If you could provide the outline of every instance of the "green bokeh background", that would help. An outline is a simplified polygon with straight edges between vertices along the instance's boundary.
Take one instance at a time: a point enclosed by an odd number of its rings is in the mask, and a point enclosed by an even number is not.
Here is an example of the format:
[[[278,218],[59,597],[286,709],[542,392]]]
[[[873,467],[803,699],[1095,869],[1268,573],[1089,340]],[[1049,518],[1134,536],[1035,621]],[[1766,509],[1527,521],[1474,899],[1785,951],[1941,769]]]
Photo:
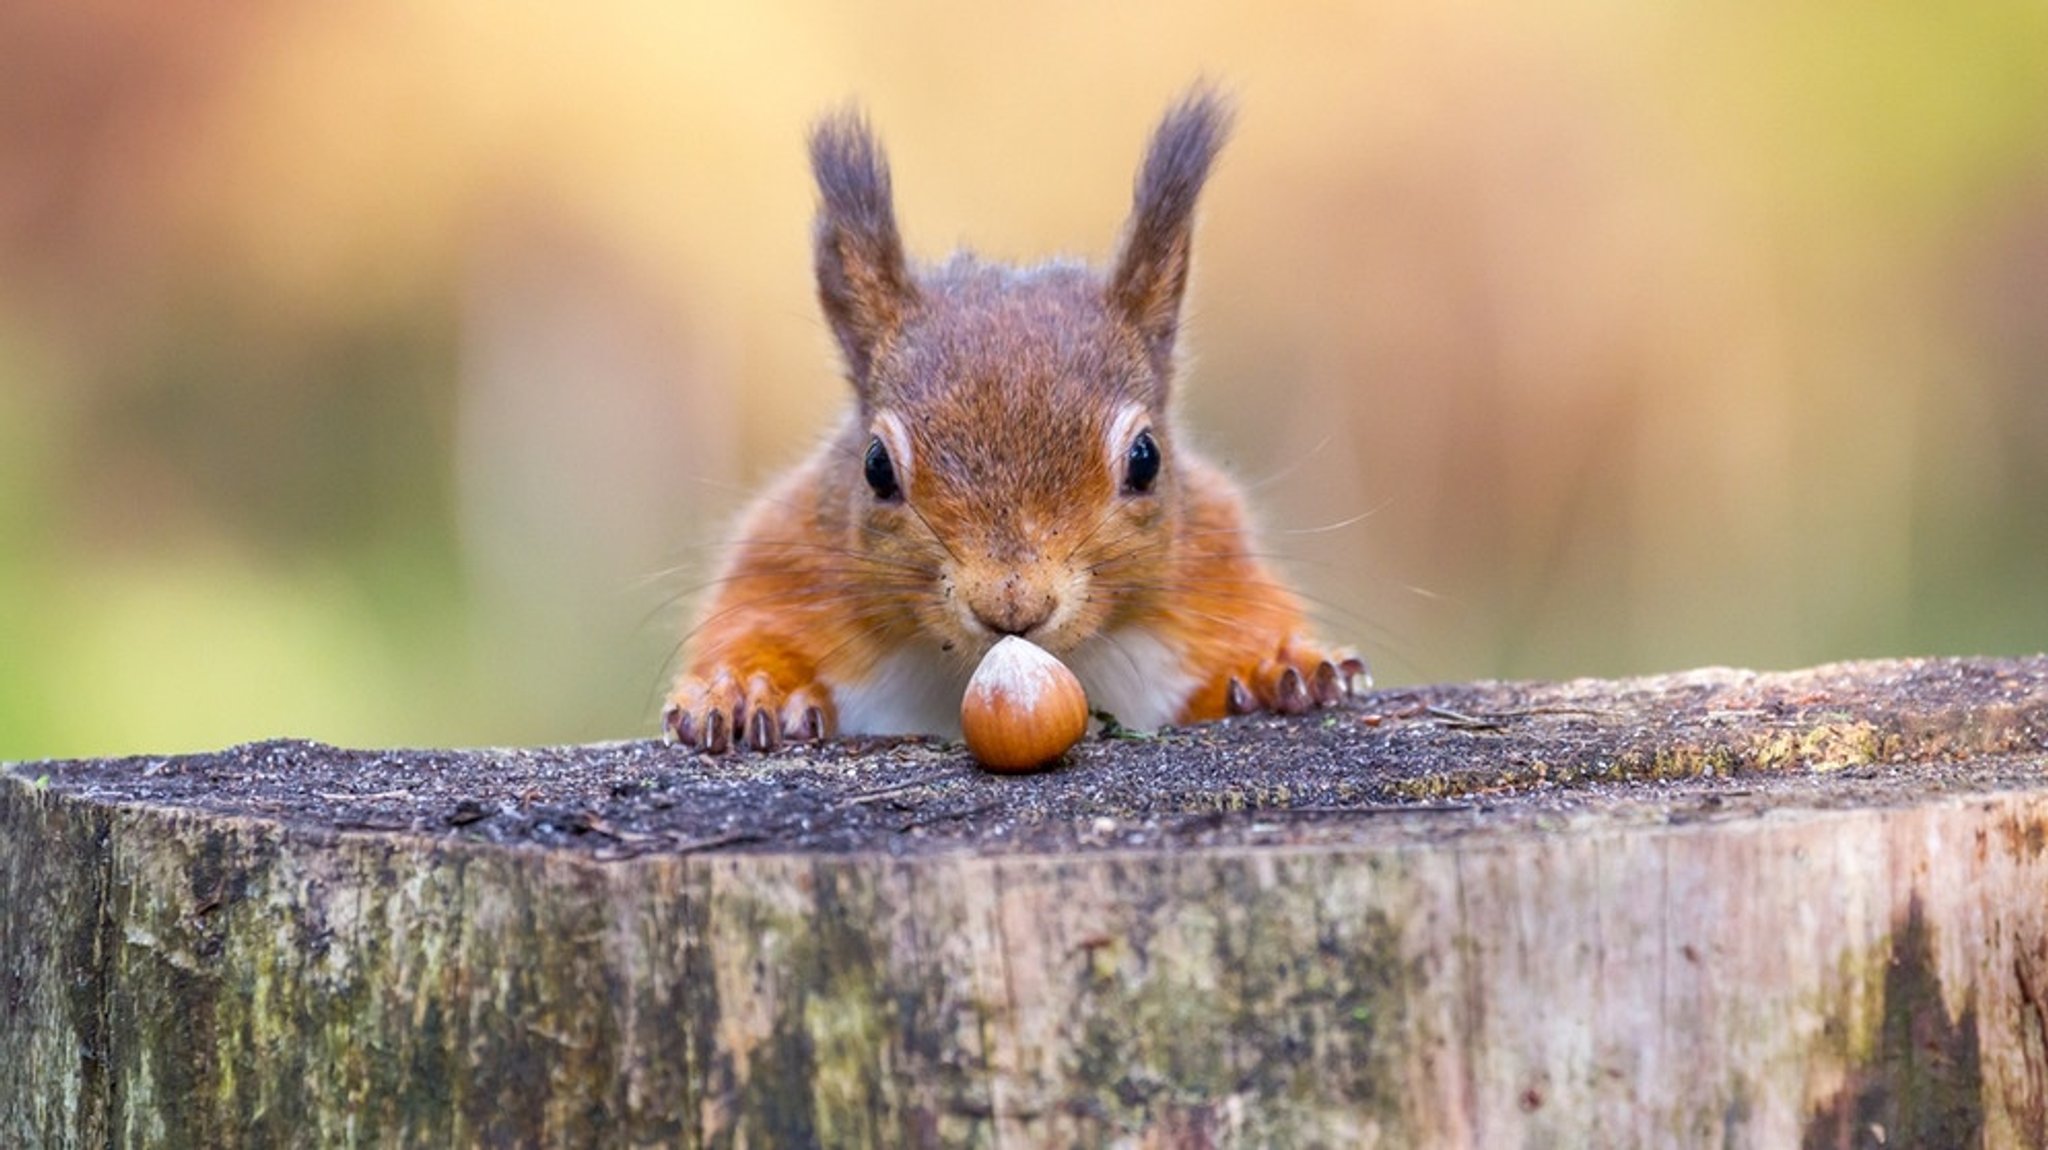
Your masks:
[[[857,96],[888,140],[910,245],[932,259],[965,242],[1004,258],[1110,251],[1143,135],[1172,96],[1199,75],[1233,90],[1242,112],[1198,232],[1186,421],[1252,488],[1273,550],[1321,605],[1326,631],[1366,648],[1384,681],[1635,673],[1714,663],[1780,667],[1877,654],[2037,652],[2048,638],[2048,10],[2039,5],[1660,4],[606,5],[595,11],[427,0],[342,6],[245,5],[230,12],[179,3],[12,6],[0,12],[0,759],[197,749],[282,734],[369,745],[565,742],[647,734],[693,592],[744,492],[806,450],[843,399],[808,284],[805,124]]]

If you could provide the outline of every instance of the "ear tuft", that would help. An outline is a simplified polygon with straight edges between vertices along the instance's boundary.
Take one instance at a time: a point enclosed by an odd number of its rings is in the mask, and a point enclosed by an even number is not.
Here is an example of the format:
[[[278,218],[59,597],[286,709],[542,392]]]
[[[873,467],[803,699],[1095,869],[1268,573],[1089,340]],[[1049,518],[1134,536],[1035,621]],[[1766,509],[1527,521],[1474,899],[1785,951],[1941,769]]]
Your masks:
[[[1142,335],[1162,379],[1168,376],[1189,269],[1194,205],[1229,131],[1231,114],[1227,101],[1213,88],[1199,84],[1169,110],[1154,133],[1135,186],[1133,207],[1109,286],[1109,301],[1112,309]]]
[[[815,224],[815,264],[820,302],[843,352],[852,381],[864,400],[868,400],[872,362],[878,347],[901,329],[917,298],[894,217],[888,163],[861,113],[850,107],[817,123],[810,136],[811,162],[821,201]]]

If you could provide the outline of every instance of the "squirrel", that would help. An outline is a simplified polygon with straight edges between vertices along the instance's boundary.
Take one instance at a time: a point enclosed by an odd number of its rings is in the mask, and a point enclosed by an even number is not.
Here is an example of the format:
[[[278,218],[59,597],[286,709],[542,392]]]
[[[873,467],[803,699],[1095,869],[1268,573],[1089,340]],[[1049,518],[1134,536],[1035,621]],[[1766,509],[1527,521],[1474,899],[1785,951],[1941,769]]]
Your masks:
[[[1216,92],[1199,86],[1169,109],[1150,140],[1117,256],[1106,276],[1075,260],[1012,268],[961,252],[943,264],[912,270],[897,232],[888,163],[864,117],[854,108],[821,119],[808,141],[820,202],[813,233],[818,298],[840,350],[855,402],[827,441],[750,505],[694,630],[662,716],[666,739],[712,754],[848,735],[960,734],[959,701],[980,658],[1003,636],[1020,635],[1068,663],[1095,707],[1134,731],[1260,711],[1296,714],[1340,701],[1370,680],[1358,656],[1313,640],[1298,597],[1255,555],[1243,502],[1233,482],[1181,440],[1170,413],[1195,202],[1230,127],[1230,110]]]

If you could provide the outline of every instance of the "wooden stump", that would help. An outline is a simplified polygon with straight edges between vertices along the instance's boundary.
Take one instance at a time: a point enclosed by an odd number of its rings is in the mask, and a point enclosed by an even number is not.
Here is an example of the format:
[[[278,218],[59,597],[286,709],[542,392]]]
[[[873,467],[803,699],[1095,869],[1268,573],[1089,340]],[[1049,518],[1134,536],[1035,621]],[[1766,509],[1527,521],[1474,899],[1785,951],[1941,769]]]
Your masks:
[[[278,741],[202,756],[18,765],[0,773],[0,1145],[445,1145],[2044,1146],[2048,1129],[2048,659],[1858,663],[1789,674],[1706,671],[1634,681],[1475,685],[1378,693],[1337,712],[1083,743],[1063,768],[1027,777],[987,777],[945,745],[885,741],[711,762],[648,741],[554,750],[365,752]]]

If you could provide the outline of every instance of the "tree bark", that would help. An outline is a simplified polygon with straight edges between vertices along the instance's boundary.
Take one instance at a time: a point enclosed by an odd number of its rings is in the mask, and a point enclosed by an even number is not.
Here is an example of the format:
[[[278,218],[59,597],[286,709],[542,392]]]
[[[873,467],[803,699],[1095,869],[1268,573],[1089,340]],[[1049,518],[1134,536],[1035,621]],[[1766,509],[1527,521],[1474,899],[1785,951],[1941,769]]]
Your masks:
[[[1716,670],[1613,683],[1489,684],[1377,693],[1335,712],[1085,743],[1062,768],[1022,779],[983,776],[947,745],[871,742],[712,762],[648,742],[550,750],[376,753],[272,742],[206,756],[18,765],[0,772],[0,1145],[1653,1146],[2048,1146],[2048,659],[1867,662],[1778,675]]]

